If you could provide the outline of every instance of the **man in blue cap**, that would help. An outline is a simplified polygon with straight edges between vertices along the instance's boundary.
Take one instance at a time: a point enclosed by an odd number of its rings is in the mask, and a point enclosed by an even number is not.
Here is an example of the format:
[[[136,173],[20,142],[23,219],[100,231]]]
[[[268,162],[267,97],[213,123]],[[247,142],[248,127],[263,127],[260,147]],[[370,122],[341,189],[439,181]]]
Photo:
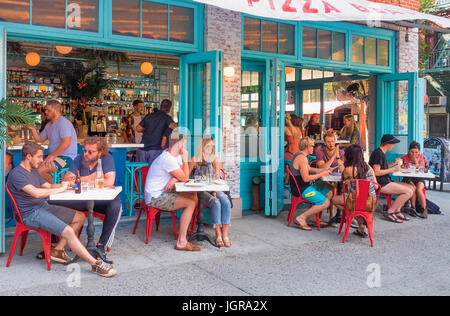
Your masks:
[[[400,141],[392,135],[387,134],[382,137],[380,147],[373,152],[370,157],[369,164],[373,169],[377,178],[378,183],[382,186],[381,193],[384,194],[396,195],[397,197],[388,210],[386,204],[383,208],[383,215],[390,221],[396,223],[402,223],[409,220],[401,211],[405,204],[414,194],[414,189],[412,185],[406,183],[396,182],[392,181],[390,174],[401,170],[400,158],[398,158],[392,163],[389,164],[386,157],[386,153],[394,149],[395,145],[399,143]]]

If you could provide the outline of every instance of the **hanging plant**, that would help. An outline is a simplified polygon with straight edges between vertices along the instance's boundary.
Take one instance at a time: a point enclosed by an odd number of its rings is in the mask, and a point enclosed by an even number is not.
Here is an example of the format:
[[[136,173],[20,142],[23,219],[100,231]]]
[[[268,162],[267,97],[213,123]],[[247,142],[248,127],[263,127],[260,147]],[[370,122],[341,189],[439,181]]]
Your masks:
[[[1,149],[5,140],[8,143],[11,143],[11,138],[7,132],[7,126],[13,126],[20,127],[28,125],[34,125],[36,118],[36,113],[31,109],[22,105],[23,104],[14,103],[8,100],[2,99],[0,101],[0,147]]]
[[[107,89],[111,85],[111,81],[105,78],[105,69],[99,63],[92,65],[81,62],[67,62],[61,69],[61,73],[63,74],[62,83],[70,98],[74,100],[82,100],[83,98],[88,102],[92,101],[95,98],[99,98],[100,95],[103,89]]]

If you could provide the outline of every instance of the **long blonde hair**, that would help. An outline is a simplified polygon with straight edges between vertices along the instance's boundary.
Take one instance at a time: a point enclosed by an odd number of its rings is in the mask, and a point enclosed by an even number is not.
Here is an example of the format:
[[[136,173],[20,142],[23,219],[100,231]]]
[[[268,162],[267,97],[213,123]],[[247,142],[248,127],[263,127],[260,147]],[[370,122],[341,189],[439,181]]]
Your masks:
[[[195,162],[200,165],[202,165],[206,163],[206,162],[203,157],[203,155],[204,147],[205,147],[207,143],[212,142],[214,143],[214,139],[210,136],[205,136],[201,139],[203,140],[198,144],[196,153],[195,158]],[[215,159],[215,146],[214,144],[213,149],[211,154],[212,156],[212,163]]]
[[[358,129],[358,128],[355,120],[353,116],[354,115],[349,114],[344,116],[344,120],[348,120],[351,122],[349,127],[346,126],[346,125],[341,129],[340,134],[341,137],[350,137],[356,129],[357,131]]]
[[[291,132],[294,138],[301,138],[302,134],[301,126],[303,123],[302,121],[303,119],[294,115],[286,115],[286,124],[289,129]]]

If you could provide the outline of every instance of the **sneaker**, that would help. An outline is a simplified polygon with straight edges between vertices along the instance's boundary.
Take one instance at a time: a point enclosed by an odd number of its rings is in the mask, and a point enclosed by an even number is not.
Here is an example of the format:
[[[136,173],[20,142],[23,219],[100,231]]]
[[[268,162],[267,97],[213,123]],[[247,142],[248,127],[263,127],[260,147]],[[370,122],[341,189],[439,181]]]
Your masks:
[[[116,275],[117,273],[113,265],[109,264],[106,263],[101,260],[99,260],[94,264],[96,265],[92,265],[92,272],[106,278],[112,277]]]
[[[65,251],[66,250],[57,250],[53,248],[51,250],[51,260],[56,262],[65,264],[71,262],[73,259],[69,257]]]

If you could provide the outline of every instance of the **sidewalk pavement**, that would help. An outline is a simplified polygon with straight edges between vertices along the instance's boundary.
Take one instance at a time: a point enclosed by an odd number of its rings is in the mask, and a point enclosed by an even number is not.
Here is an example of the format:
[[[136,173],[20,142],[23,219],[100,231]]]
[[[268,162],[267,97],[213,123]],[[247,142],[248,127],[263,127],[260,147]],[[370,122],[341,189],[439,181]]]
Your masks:
[[[17,249],[10,268],[6,268],[7,254],[0,256],[0,295],[156,295],[211,296],[346,295],[450,295],[450,230],[450,193],[428,191],[427,197],[439,205],[445,215],[430,215],[428,220],[414,218],[409,222],[398,224],[385,221],[378,212],[374,226],[374,248],[370,247],[370,241],[349,234],[346,244],[342,244],[342,236],[337,235],[338,227],[325,228],[320,231],[306,232],[286,225],[287,212],[282,212],[276,219],[258,215],[249,215],[232,222],[230,233],[233,246],[219,250],[205,242],[197,243],[203,250],[193,253],[175,251],[172,227],[169,221],[162,221],[158,232],[153,230],[149,245],[145,244],[145,221],[141,221],[136,235],[131,234],[134,222],[125,218],[120,224],[109,257],[114,260],[119,275],[111,279],[105,279],[92,274],[87,263],[81,262],[77,265],[68,267],[52,262],[52,271],[47,271],[45,262],[36,260],[34,255],[41,250],[41,242],[37,235],[31,234],[24,251],[24,256],[20,257]],[[211,236],[215,235],[210,225],[205,231]],[[13,237],[7,239],[8,252]],[[96,227],[96,241],[101,227]],[[85,232],[82,239],[86,240]]]

